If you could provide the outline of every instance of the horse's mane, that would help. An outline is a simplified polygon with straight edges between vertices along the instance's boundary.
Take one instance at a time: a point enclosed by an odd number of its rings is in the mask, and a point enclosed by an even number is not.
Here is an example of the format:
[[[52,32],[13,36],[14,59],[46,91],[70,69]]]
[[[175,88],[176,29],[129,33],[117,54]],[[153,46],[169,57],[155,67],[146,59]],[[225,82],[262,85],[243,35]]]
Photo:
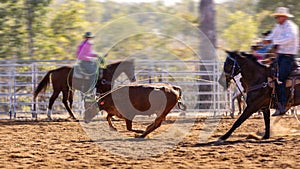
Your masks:
[[[130,60],[122,60],[116,61],[112,63],[107,65],[107,67],[110,67],[118,65],[121,63],[132,63],[135,61],[132,59],[128,59]]]
[[[260,67],[264,68],[268,68],[268,67],[258,62],[257,57],[256,57],[252,54],[251,53],[241,52],[240,55],[248,60],[252,61],[253,62]]]

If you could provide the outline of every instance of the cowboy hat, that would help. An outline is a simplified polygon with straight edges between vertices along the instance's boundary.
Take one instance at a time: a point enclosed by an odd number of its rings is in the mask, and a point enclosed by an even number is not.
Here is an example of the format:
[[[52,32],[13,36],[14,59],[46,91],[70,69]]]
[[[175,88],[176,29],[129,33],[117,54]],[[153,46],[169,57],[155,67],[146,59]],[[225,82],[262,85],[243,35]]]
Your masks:
[[[82,36],[85,38],[93,38],[94,36],[94,34],[93,36],[91,32],[87,32]]]
[[[272,14],[272,16],[282,16],[293,17],[295,16],[289,13],[289,8],[283,7],[278,7],[275,12],[275,13]]]

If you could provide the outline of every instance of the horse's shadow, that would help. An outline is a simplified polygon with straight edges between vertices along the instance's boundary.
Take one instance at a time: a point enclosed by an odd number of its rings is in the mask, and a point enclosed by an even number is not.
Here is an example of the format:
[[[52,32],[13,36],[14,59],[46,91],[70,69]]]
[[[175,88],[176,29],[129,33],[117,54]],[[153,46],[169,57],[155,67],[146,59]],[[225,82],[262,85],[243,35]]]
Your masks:
[[[91,140],[93,139],[87,140],[82,140],[74,141],[72,142],[83,143],[96,143],[111,142],[123,142],[121,141],[128,142],[143,142],[152,141],[156,140],[154,141],[159,141],[159,139],[151,138],[146,138],[148,139],[142,138],[123,138],[117,139],[119,138],[115,138],[113,139],[101,139]]]
[[[214,141],[203,143],[201,143],[191,144],[190,147],[203,147],[220,146],[233,145],[249,143],[252,144],[272,144],[283,145],[283,143],[290,142],[300,142],[300,140],[286,140],[283,138],[273,138],[275,139],[261,140],[257,140],[249,139],[243,140],[225,141]]]
[[[37,119],[39,120],[33,119],[31,119],[27,118],[29,119],[11,120],[1,120],[0,123],[1,126],[9,126],[26,125],[46,125],[44,126],[53,125],[61,125],[60,123],[68,122],[72,122],[72,120],[70,119],[66,119],[58,118],[53,120],[43,119]]]

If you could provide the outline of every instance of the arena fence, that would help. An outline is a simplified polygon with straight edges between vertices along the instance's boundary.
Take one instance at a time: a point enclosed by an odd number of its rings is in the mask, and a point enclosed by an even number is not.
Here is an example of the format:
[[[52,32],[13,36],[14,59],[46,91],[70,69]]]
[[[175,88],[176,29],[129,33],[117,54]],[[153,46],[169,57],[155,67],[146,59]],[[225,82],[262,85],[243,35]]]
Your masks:
[[[190,60],[186,61],[170,60],[135,60],[136,74],[138,83],[168,83],[180,86],[183,92],[183,100],[188,108],[185,114],[196,113],[215,115],[226,112],[229,112],[230,94],[231,91],[226,91],[219,85],[218,80],[221,74],[223,63],[214,61],[202,61]],[[45,115],[49,99],[52,93],[52,87],[50,84],[44,94],[40,94],[36,102],[33,101],[33,92],[38,83],[47,71],[66,65],[73,65],[77,62],[74,60],[56,61],[58,60],[37,61],[11,61],[0,61],[0,106],[0,119],[26,118],[37,117],[37,115]],[[81,113],[83,109],[80,92],[76,91],[74,96],[73,111]],[[66,114],[67,112],[62,103],[60,96],[53,106],[53,114]],[[121,75],[117,80],[114,87],[129,82],[125,75]],[[36,104],[37,109],[33,111],[33,104]],[[174,108],[173,113],[179,112],[177,108]],[[114,61],[107,61],[109,63]]]

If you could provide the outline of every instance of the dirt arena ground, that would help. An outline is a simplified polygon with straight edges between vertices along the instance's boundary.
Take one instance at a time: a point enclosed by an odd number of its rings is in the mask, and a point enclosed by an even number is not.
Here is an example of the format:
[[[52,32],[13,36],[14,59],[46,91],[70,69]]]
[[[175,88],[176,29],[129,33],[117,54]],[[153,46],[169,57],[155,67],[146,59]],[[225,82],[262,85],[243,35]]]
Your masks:
[[[299,168],[300,162],[300,127],[294,116],[284,116],[276,125],[272,124],[272,137],[268,140],[258,140],[251,138],[246,138],[251,134],[261,135],[264,130],[263,118],[257,115],[250,118],[239,128],[232,135],[225,143],[215,143],[215,141],[231,127],[235,120],[227,117],[223,117],[206,143],[200,143],[199,138],[205,127],[205,117],[198,117],[192,127],[184,139],[170,149],[159,155],[145,158],[132,158],[114,154],[100,146],[88,136],[79,122],[73,122],[66,120],[58,119],[53,121],[41,120],[36,121],[28,120],[0,120],[0,131],[1,135],[0,140],[0,168],[109,168],[173,168],[276,168]],[[125,122],[117,120],[113,122],[121,133],[132,139],[130,143],[133,144],[144,141],[140,139],[133,139],[135,134],[125,130]],[[166,131],[175,122],[175,117],[168,117],[161,127],[144,140],[145,142],[161,132]],[[135,127],[142,128],[144,124],[134,124]],[[272,116],[272,123],[275,121]],[[161,149],[158,145],[156,148]],[[103,117],[102,121],[106,121]]]

